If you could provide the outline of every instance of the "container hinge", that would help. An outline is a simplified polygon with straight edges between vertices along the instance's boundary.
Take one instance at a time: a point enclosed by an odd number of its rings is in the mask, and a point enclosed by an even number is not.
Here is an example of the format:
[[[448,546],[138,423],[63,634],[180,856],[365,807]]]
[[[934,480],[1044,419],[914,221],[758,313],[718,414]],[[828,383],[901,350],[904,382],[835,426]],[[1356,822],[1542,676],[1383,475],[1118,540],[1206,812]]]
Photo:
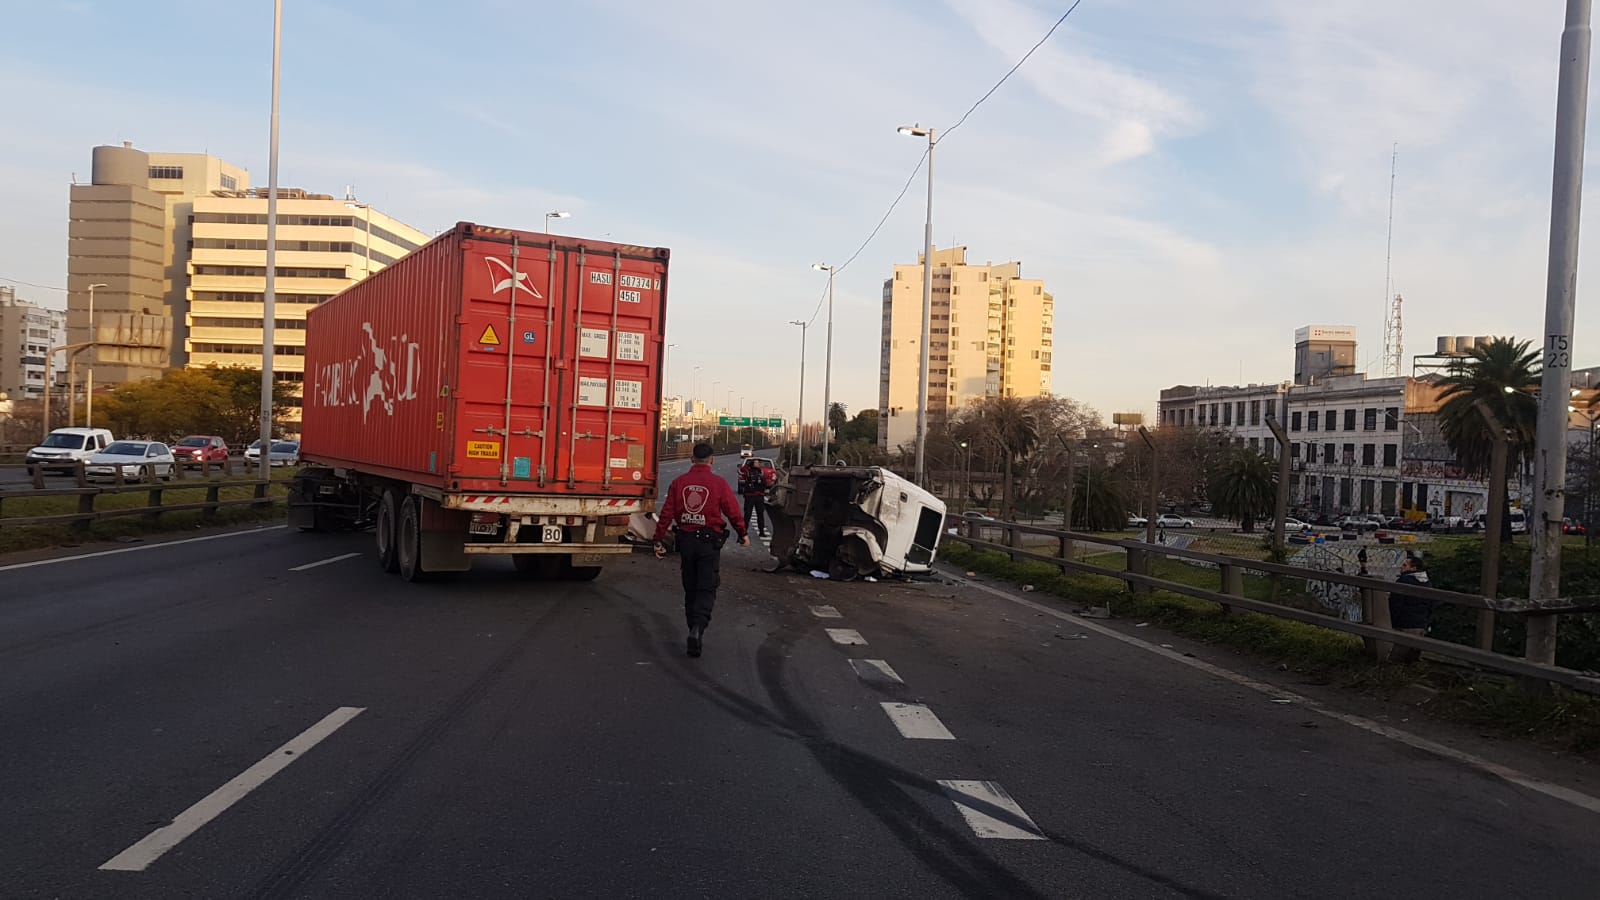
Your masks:
[[[536,437],[542,439],[546,436],[543,430],[535,431],[530,428],[526,428],[522,431],[512,433],[513,436],[521,436],[527,438]]]
[[[485,427],[474,429],[474,433],[482,433],[500,436],[504,436],[508,433],[503,429],[490,426],[489,427]]]
[[[575,434],[574,437],[577,440],[594,440],[601,439],[601,435],[596,435],[586,431],[586,432]]]
[[[629,435],[622,434],[609,436],[611,441],[630,442],[640,442],[639,438]]]

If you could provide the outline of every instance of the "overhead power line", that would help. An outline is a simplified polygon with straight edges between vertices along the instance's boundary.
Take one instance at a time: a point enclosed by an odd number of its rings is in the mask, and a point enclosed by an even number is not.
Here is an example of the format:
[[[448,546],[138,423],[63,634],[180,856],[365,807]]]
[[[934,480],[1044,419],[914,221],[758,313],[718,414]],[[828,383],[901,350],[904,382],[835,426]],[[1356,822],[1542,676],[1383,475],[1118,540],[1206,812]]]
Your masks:
[[[0,274],[0,281],[8,282],[36,288],[61,292],[67,292],[66,288],[34,283]]]
[[[1076,0],[1052,25],[1048,30],[1024,55],[949,128],[945,129],[943,135],[937,138],[936,143],[942,143],[952,132],[956,130],[1014,74],[1018,71],[1039,48],[1044,45],[1081,4],[1082,0]],[[929,150],[925,149],[910,173],[901,189],[885,213],[866,238],[841,266],[834,272],[835,276],[847,269],[874,240],[904,197],[928,158]],[[827,292],[825,288],[808,322],[814,322],[820,311]]]

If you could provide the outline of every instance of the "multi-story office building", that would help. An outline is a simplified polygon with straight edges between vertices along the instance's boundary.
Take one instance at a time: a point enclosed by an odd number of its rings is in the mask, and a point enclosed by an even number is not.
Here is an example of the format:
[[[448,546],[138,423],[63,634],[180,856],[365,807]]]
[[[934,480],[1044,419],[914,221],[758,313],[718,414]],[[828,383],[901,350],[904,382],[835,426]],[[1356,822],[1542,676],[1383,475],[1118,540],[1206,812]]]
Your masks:
[[[56,373],[47,372],[48,350],[66,344],[66,313],[60,310],[45,308],[17,298],[14,287],[0,286],[0,394],[12,400],[39,399],[58,378],[56,374],[65,371],[66,361],[64,355],[58,354],[52,367]]]
[[[1021,278],[1021,263],[967,265],[964,246],[933,251],[929,361],[928,417],[931,424],[972,402],[987,397],[1036,397],[1050,392],[1053,366],[1053,298],[1039,280]],[[879,445],[889,450],[911,446],[915,439],[919,389],[923,295],[922,258],[914,265],[895,265],[893,277],[884,282],[879,407]]]
[[[1161,391],[1158,412],[1158,422],[1161,427],[1178,426],[1203,428],[1226,434],[1239,445],[1272,456],[1277,453],[1277,442],[1266,420],[1275,416],[1281,424],[1285,418],[1285,402],[1290,386],[1286,384],[1270,385],[1251,384],[1243,386],[1177,386]]]
[[[100,330],[115,326],[146,335],[157,335],[162,348],[147,350],[103,348],[91,352],[99,384],[113,384],[154,376],[172,365],[181,365],[191,214],[194,200],[216,192],[248,189],[247,171],[205,154],[146,153],[125,142],[121,147],[104,146],[93,148],[90,184],[74,184],[70,190],[68,262],[68,338],[71,343],[89,342],[89,284],[101,284],[94,296],[96,322]]]
[[[1288,394],[1288,430],[1292,471],[1290,485],[1291,504],[1330,514],[1347,512],[1397,514],[1402,502],[1401,459],[1404,440],[1403,412],[1413,380],[1405,377],[1370,379],[1364,374],[1325,377],[1310,385],[1295,385]]]
[[[292,189],[279,189],[275,294],[274,373],[281,381],[303,381],[306,313],[312,307],[386,266],[427,240],[421,232],[363,204]],[[193,200],[185,324],[187,338],[182,347],[187,365],[262,367],[267,207],[264,189],[247,192],[221,192]]]

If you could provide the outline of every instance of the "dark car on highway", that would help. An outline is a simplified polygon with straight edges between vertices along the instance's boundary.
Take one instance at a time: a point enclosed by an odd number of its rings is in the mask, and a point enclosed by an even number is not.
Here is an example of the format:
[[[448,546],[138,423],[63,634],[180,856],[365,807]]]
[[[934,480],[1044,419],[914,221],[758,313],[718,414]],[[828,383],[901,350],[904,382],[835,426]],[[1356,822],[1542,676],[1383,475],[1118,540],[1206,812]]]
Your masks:
[[[178,462],[189,468],[199,467],[204,463],[214,463],[219,464],[227,460],[230,452],[226,441],[218,436],[191,435],[183,438],[171,446],[172,453]]]

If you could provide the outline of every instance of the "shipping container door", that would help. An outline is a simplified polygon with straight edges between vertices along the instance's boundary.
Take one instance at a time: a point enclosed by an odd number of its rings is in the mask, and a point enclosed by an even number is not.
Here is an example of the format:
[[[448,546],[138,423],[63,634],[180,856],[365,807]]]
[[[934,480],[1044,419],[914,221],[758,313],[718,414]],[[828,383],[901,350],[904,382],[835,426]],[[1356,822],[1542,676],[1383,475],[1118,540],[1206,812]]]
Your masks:
[[[563,483],[578,491],[615,491],[634,494],[656,477],[650,467],[659,413],[659,368],[665,261],[640,250],[634,253],[608,246],[605,250],[572,249],[565,254],[568,292],[561,352],[566,363],[560,424],[562,435],[557,448],[557,472]]]
[[[507,233],[503,240],[480,232],[464,242],[462,267],[463,301],[456,328],[460,363],[460,383],[454,386],[455,438],[453,473],[463,490],[492,490],[499,486],[525,489],[549,482],[554,438],[546,428],[557,402],[555,368],[558,361],[552,348],[554,313],[562,304],[559,265],[548,248]]]

